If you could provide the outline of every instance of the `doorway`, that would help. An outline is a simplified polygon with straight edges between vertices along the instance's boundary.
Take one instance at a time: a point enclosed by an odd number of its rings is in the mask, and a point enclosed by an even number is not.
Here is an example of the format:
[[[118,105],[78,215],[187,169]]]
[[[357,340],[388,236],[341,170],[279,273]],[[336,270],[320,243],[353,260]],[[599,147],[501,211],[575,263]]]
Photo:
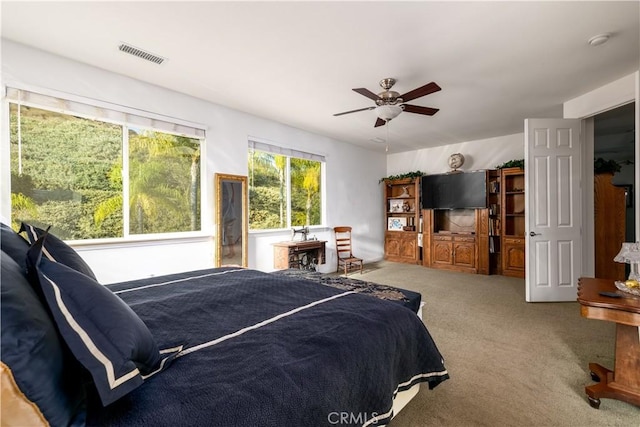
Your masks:
[[[619,279],[628,275],[629,265],[617,263],[613,259],[620,249],[622,242],[636,242],[635,218],[636,208],[634,201],[635,184],[635,103],[632,102],[594,116],[594,163],[615,162],[618,166],[612,175],[607,173],[597,174],[595,170],[594,195],[594,219],[595,277]]]

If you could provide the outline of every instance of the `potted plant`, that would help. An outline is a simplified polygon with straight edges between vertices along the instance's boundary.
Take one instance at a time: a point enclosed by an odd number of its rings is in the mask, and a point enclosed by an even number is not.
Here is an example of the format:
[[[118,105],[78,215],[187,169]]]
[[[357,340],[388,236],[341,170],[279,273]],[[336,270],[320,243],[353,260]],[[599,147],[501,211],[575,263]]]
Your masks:
[[[599,174],[608,173],[613,175],[621,170],[620,164],[614,160],[606,160],[600,157],[594,160],[594,174]]]

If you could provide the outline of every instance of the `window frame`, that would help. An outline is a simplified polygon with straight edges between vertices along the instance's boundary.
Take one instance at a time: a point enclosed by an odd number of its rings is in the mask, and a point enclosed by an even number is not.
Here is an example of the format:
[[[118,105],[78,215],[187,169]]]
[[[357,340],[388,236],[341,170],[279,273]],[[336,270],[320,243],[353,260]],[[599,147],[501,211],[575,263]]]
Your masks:
[[[98,246],[134,242],[156,242],[166,240],[200,240],[204,237],[211,237],[206,231],[208,226],[205,220],[207,198],[206,193],[206,126],[184,120],[97,100],[45,89],[25,87],[18,85],[5,85],[3,89],[4,98],[3,107],[4,111],[2,121],[7,124],[5,134],[6,142],[6,157],[2,162],[6,169],[6,191],[9,198],[7,217],[11,219],[12,209],[10,199],[11,191],[10,166],[12,160],[10,154],[10,130],[11,104],[30,107],[75,117],[117,125],[122,128],[122,143],[123,187],[123,200],[128,200],[129,188],[129,129],[150,131],[187,137],[199,141],[200,156],[199,173],[199,200],[200,230],[195,230],[142,234],[131,234],[129,228],[130,207],[123,205],[123,236],[103,238],[64,240],[74,246]],[[47,100],[56,100],[60,102],[61,108],[52,107],[45,102],[36,102],[15,98],[18,93],[24,93]],[[99,117],[89,112],[105,110],[117,117],[133,117],[135,121]],[[175,130],[150,126],[146,123],[160,123],[164,126],[173,125]],[[78,106],[86,111],[80,111],[63,107],[68,105]],[[136,124],[135,119],[144,121]],[[185,133],[190,130],[196,133]]]
[[[249,234],[259,234],[280,233],[284,231],[290,231],[293,227],[291,224],[292,215],[291,198],[291,171],[290,162],[291,158],[295,158],[305,160],[313,160],[320,163],[320,224],[312,225],[308,226],[310,230],[319,230],[326,229],[326,211],[327,207],[326,186],[326,156],[322,154],[288,148],[282,145],[260,139],[261,138],[250,137],[248,141],[248,146],[247,153],[249,158],[252,150],[264,152],[275,155],[280,155],[286,157],[286,168],[285,172],[286,190],[286,211],[287,223],[284,228],[254,229],[249,221]],[[251,209],[251,201],[249,196],[247,215],[250,215]],[[248,165],[248,175],[251,176],[251,171]]]

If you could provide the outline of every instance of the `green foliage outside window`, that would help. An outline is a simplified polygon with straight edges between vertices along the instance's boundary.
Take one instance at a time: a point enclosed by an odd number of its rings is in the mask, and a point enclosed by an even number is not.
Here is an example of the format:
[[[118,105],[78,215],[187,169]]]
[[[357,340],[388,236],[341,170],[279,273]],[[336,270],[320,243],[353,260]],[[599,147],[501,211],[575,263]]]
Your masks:
[[[128,177],[123,181],[123,126],[24,106],[20,107],[20,123],[18,127],[18,105],[10,104],[12,221],[15,228],[22,220],[45,227],[52,225],[52,232],[64,239],[87,239],[121,237],[131,234],[167,233],[200,229],[200,140],[157,132],[129,128]],[[123,202],[126,183],[129,191],[129,202],[125,209]],[[129,228],[125,234],[125,212],[129,212]]]
[[[290,158],[291,182],[291,208],[292,212],[291,225],[298,226],[319,225],[321,222],[321,213],[320,209],[321,199],[320,189],[321,177],[321,166],[320,162],[294,158]]]
[[[321,163],[317,161],[296,158],[273,154],[251,149],[249,155],[249,227],[255,230],[278,229],[321,224]],[[290,219],[287,212],[291,214]]]

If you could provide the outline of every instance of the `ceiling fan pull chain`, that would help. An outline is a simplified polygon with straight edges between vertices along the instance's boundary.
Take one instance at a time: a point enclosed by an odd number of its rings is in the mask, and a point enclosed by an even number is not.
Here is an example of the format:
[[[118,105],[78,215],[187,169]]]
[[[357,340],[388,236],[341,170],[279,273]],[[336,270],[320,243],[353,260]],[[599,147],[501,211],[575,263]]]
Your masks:
[[[386,143],[385,152],[388,152],[389,148],[389,131],[390,121],[389,119],[386,123],[386,132],[387,134],[386,139]]]

